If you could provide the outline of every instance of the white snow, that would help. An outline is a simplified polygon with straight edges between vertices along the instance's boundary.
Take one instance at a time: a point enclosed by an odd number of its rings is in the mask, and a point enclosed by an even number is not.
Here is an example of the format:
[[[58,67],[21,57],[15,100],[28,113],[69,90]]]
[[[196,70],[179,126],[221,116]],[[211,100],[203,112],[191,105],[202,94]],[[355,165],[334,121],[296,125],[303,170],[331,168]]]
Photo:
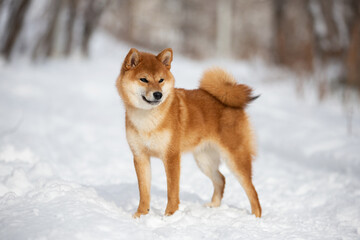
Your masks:
[[[130,47],[113,41],[99,34],[93,43],[93,54],[90,60],[78,58],[54,60],[37,64],[18,61],[0,66],[0,239],[220,239],[360,239],[360,121],[358,104],[354,102],[351,134],[347,129],[348,120],[338,97],[332,97],[320,103],[316,100],[316,90],[312,90],[311,84],[305,84],[303,97],[299,97],[294,86],[294,76],[281,70],[269,67],[259,61],[244,62],[218,61],[197,62],[183,58],[175,52],[172,70],[178,87],[196,88],[203,69],[215,65],[221,65],[234,74],[239,81],[249,84],[262,96],[248,107],[258,138],[259,155],[254,164],[254,184],[258,192],[264,215],[260,220],[250,214],[250,206],[243,189],[223,164],[220,168],[227,180],[223,202],[219,208],[207,208],[203,205],[211,199],[212,184],[198,169],[191,155],[185,154],[182,159],[180,210],[170,217],[163,216],[166,205],[166,178],[161,161],[154,159],[152,163],[152,196],[150,213],[136,220],[131,217],[135,211],[139,200],[136,177],[132,161],[132,155],[125,139],[124,110],[115,88],[115,81],[123,59]]]

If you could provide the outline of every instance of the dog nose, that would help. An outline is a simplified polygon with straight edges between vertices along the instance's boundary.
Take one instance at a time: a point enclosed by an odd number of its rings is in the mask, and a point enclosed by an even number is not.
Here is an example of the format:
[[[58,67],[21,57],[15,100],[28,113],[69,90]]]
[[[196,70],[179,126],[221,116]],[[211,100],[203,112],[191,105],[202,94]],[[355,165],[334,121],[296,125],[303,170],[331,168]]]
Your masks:
[[[153,95],[156,100],[160,100],[162,97],[162,93],[160,92],[154,92]]]

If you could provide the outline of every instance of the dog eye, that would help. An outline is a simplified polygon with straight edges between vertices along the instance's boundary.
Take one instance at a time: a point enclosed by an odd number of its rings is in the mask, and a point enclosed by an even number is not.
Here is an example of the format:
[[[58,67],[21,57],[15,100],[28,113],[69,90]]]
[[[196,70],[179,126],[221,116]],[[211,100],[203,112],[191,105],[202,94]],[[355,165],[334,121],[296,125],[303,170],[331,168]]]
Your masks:
[[[148,83],[148,80],[145,78],[140,78],[140,81],[147,83]]]
[[[164,79],[160,79],[159,82],[160,83],[164,81]]]

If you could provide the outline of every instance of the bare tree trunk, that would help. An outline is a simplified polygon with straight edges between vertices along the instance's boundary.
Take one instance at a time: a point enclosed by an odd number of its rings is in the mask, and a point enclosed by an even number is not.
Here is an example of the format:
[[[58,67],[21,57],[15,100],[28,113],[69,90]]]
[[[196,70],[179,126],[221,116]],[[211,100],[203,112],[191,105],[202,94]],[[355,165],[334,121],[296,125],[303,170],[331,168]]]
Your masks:
[[[192,52],[192,49],[190,37],[191,36],[193,31],[192,29],[193,25],[191,25],[190,17],[188,16],[190,15],[189,13],[191,6],[191,4],[189,0],[184,0],[182,1],[182,5],[183,17],[181,22],[180,31],[182,32],[183,40],[181,46],[182,51],[185,55],[187,54],[191,55],[188,53]]]
[[[275,0],[273,1],[274,5],[274,28],[275,32],[274,41],[274,54],[275,62],[280,63],[278,64],[283,64],[285,63],[284,56],[283,58],[284,52],[283,47],[285,43],[284,44],[285,40],[284,34],[285,36],[284,30],[282,26],[282,22],[284,18],[284,8],[285,0]]]
[[[22,28],[23,24],[24,17],[29,6],[31,1],[29,0],[20,0],[16,1],[11,2],[11,10],[10,15],[7,22],[6,33],[4,36],[4,43],[1,50],[1,54],[3,54],[7,60],[9,60],[15,43],[18,36]]]
[[[135,42],[135,32],[134,34],[135,26],[135,22],[134,24],[136,7],[137,1],[135,0],[131,0],[133,1],[126,1],[125,6],[126,10],[127,8],[126,14],[126,18],[127,20],[125,24],[125,39],[130,42]]]
[[[334,11],[334,2],[331,0],[332,1],[326,0],[319,0],[320,4],[323,16],[324,16],[324,18],[327,30],[326,33],[326,38],[333,43],[336,42],[337,42],[337,37],[339,33],[335,21],[335,16],[333,15]]]
[[[181,45],[182,52],[187,56],[195,58],[200,58],[203,53],[201,49],[202,46],[199,46],[199,43],[206,33],[206,30],[199,23],[204,16],[206,9],[203,5],[201,1],[183,0],[182,3],[182,19],[180,22],[180,30],[182,33],[183,39]],[[211,4],[211,1],[208,0],[207,4]],[[204,40],[201,42],[205,44]]]
[[[231,45],[232,35],[232,1],[230,0],[218,0],[217,5],[217,26],[216,41],[217,55],[221,57],[230,57],[231,55],[231,49],[232,43]]]
[[[52,11],[52,16],[49,22],[48,27],[46,33],[44,37],[44,42],[43,42],[45,46],[45,56],[47,57],[51,57],[49,56],[53,55],[55,39],[54,40],[55,36],[58,18],[62,3],[62,1],[60,0],[56,0],[52,6],[51,13]]]
[[[40,37],[40,38],[35,47],[33,51],[32,57],[33,59],[37,59],[40,55],[42,55],[46,57],[50,57],[53,53],[54,47],[54,41],[59,12],[60,12],[61,7],[62,3],[62,0],[52,0],[49,5],[49,11],[48,9],[49,17],[47,20],[48,23],[47,26],[44,36]]]
[[[346,60],[346,74],[347,84],[355,86],[360,90],[360,2],[357,0],[351,0],[351,8],[353,11],[352,20],[350,24],[350,41],[347,53]]]
[[[284,0],[273,0],[274,8],[274,27],[275,31],[274,38],[274,60],[278,63],[300,71],[304,70],[311,71],[313,68],[313,61],[314,55],[313,51],[314,45],[311,22],[309,17],[308,0],[294,0],[290,1]]]
[[[322,62],[326,63],[330,60],[338,58],[341,58],[344,51],[344,46],[341,45],[340,38],[340,32],[339,27],[336,22],[335,9],[335,4],[334,0],[318,0],[318,2],[321,12],[326,30],[326,34],[318,39],[319,43],[318,42],[319,47],[322,46],[320,50],[320,55]]]
[[[66,27],[66,35],[65,42],[64,53],[67,57],[70,54],[72,49],[73,35],[74,24],[75,22],[77,12],[78,0],[69,0],[67,1],[68,9],[68,17]]]
[[[82,35],[82,42],[81,47],[83,55],[88,56],[89,54],[89,43],[93,33],[97,25],[101,15],[107,4],[107,1],[99,1],[91,0],[86,9],[84,15],[84,23]]]

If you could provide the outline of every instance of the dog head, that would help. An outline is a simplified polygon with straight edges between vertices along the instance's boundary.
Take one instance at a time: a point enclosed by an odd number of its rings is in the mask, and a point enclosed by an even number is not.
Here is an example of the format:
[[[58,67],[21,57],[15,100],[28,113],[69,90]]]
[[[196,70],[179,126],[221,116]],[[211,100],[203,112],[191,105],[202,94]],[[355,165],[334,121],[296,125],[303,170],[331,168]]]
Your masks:
[[[144,52],[140,52],[134,48],[131,48],[124,61],[116,85],[119,93],[125,104],[129,106],[141,109],[151,109],[156,107],[165,102],[169,95],[172,94],[174,87],[174,78],[170,71],[173,54],[172,49],[168,48],[159,53],[157,56]]]

